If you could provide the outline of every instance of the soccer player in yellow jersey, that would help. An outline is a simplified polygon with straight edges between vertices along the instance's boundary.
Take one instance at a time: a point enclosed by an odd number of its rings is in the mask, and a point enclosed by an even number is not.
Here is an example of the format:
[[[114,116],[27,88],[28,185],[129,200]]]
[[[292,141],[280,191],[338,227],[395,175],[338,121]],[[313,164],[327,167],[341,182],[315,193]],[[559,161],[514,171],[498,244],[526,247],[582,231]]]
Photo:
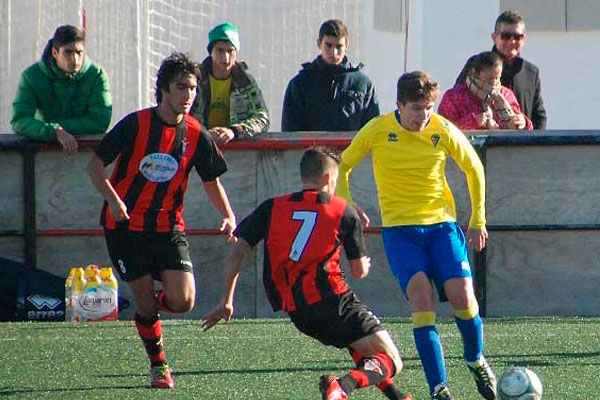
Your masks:
[[[337,193],[351,202],[348,179],[352,170],[366,155],[371,154],[382,219],[382,237],[387,258],[391,269],[412,307],[413,335],[429,386],[432,399],[453,399],[448,387],[441,343],[435,323],[436,306],[433,294],[433,284],[437,288],[441,301],[450,301],[464,345],[464,358],[475,379],[479,391],[483,398],[490,400],[497,398],[496,379],[493,371],[483,356],[483,327],[472,283],[472,275],[467,252],[467,244],[479,251],[485,247],[487,236],[484,205],[485,186],[483,166],[472,146],[460,130],[447,120],[433,112],[435,102],[439,94],[438,84],[431,76],[419,71],[402,74],[397,83],[397,110],[372,120],[359,131],[342,155]],[[472,212],[466,237],[456,222],[454,201],[445,176],[445,164],[448,157],[452,157],[466,175],[471,201]],[[361,219],[366,226],[369,221],[368,216],[357,206]]]

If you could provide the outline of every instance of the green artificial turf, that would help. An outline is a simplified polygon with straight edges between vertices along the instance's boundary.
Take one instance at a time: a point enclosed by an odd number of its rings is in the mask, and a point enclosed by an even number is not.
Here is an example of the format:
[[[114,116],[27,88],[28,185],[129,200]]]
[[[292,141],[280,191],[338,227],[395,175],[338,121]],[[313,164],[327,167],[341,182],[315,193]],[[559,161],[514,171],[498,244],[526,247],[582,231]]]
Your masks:
[[[347,351],[323,346],[317,342],[298,333],[287,319],[247,319],[221,324],[207,332],[202,332],[199,321],[183,320],[164,321],[166,355],[173,369],[177,387],[174,391],[158,391],[149,388],[148,362],[132,321],[80,324],[56,323],[0,323],[0,398],[59,399],[156,399],[161,398],[194,399],[319,399],[318,382],[320,374],[343,374],[352,366]],[[544,317],[540,318],[490,318],[485,320],[486,357],[499,375],[510,366],[527,365],[539,375],[544,385],[544,399],[596,399],[600,384],[600,317]],[[399,347],[405,363],[405,370],[396,377],[398,386],[405,391],[409,391],[418,399],[428,399],[428,390],[412,337],[412,327],[408,319],[386,319],[385,323]],[[462,361],[462,344],[456,327],[452,320],[440,320],[438,326],[443,340],[450,385],[454,396],[461,400],[479,399],[474,383]],[[370,388],[353,392],[351,399],[385,399],[376,389]]]

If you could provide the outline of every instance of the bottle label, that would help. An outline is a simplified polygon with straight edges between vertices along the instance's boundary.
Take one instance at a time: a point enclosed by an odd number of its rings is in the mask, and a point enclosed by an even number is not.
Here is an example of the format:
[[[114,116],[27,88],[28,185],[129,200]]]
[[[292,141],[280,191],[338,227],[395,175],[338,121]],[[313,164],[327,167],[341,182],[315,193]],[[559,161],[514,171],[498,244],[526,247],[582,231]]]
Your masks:
[[[103,285],[92,287],[87,289],[79,296],[77,304],[81,321],[87,322],[96,321],[102,321],[117,320],[118,312],[118,306],[117,302],[118,296],[117,290]]]

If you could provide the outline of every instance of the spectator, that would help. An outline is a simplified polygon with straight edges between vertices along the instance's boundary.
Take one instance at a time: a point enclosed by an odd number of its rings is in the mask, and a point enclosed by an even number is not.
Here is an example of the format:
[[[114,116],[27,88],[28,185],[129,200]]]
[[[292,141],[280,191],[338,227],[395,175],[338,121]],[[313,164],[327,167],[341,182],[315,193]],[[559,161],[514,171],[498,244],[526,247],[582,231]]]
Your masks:
[[[70,25],[59,26],[45,48],[41,60],[27,68],[22,74],[13,102],[12,128],[15,133],[37,140],[52,141],[56,139],[67,153],[76,152],[78,147],[76,136],[88,134],[103,134],[110,124],[112,108],[108,77],[103,69],[91,61],[85,52],[85,31]]]
[[[370,120],[380,114],[379,107],[374,87],[368,76],[361,72],[363,64],[351,64],[346,55],[349,43],[347,28],[341,20],[328,20],[321,25],[317,44],[321,54],[311,62],[302,64],[302,69],[288,84],[283,102],[282,131],[357,131]]]
[[[224,144],[235,138],[250,138],[267,131],[269,126],[269,114],[262,93],[256,81],[248,71],[246,63],[242,61],[238,62],[237,58],[240,45],[238,30],[234,24],[227,22],[214,27],[208,34],[209,42],[207,48],[209,55],[200,65],[201,73],[198,85],[198,94],[191,111],[192,115],[208,128],[215,141],[219,144]]]
[[[534,129],[546,129],[546,112],[541,95],[541,86],[538,68],[534,65],[519,56],[526,39],[524,18],[516,11],[505,11],[496,19],[495,30],[492,36],[494,43],[493,50],[499,53],[503,59],[504,65],[501,80],[501,84],[513,90],[524,113],[532,122]]]
[[[496,52],[486,51],[471,57],[467,62],[464,68],[465,72],[463,80],[445,93],[438,108],[438,113],[447,118],[461,129],[465,130],[488,129],[519,129],[532,130],[533,126],[529,118],[523,115],[513,92],[500,84],[500,78],[502,71],[502,59]]]

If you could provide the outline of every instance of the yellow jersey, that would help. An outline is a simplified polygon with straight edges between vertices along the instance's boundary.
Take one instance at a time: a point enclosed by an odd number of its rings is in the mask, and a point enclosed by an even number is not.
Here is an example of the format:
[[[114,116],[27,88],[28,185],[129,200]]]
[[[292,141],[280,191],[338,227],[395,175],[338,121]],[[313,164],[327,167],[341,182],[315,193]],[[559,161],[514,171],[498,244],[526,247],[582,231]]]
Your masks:
[[[423,131],[415,132],[404,129],[400,123],[400,114],[396,111],[374,118],[357,133],[350,145],[342,154],[336,193],[352,203],[349,186],[349,176],[353,168],[366,156],[370,153],[372,157],[373,168],[383,227],[403,225],[429,225],[443,222],[456,221],[455,203],[446,179],[445,168],[448,156],[452,158],[466,175],[470,195],[472,212],[469,223],[469,228],[480,228],[485,226],[485,182],[483,166],[477,154],[465,135],[449,121],[437,114],[433,114],[429,123]]]

